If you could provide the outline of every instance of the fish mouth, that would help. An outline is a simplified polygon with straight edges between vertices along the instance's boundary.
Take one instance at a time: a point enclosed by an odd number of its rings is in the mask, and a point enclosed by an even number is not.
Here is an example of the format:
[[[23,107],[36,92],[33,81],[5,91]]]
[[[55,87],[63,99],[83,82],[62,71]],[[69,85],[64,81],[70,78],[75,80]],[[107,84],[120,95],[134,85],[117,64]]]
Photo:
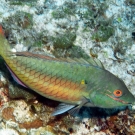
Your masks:
[[[106,94],[106,95],[114,100],[122,103],[125,104],[129,105],[133,103],[131,103],[127,102],[115,97],[111,96],[108,94]]]

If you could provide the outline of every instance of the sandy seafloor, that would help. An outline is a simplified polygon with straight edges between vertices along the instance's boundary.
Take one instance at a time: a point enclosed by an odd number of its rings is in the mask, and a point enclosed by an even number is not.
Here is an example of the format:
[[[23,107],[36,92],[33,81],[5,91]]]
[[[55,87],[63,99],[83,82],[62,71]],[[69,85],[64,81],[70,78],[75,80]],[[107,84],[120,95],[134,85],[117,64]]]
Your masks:
[[[6,37],[10,44],[13,51],[24,51],[28,50],[34,52],[51,55],[55,57],[60,56],[69,57],[76,53],[76,57],[82,57],[85,55],[96,57],[101,61],[106,69],[117,76],[124,81],[130,92],[135,96],[135,16],[135,4],[134,0],[26,0],[0,0],[0,22],[4,28]],[[15,85],[11,77],[5,68],[3,62],[1,62],[0,75],[0,103],[1,107],[0,110],[0,135],[69,135],[67,134],[77,135],[135,135],[135,119],[134,112],[131,116],[131,111],[127,110],[127,109],[113,115],[101,118],[100,110],[98,110],[99,114],[97,114],[92,117],[85,117],[85,111],[82,118],[72,117],[67,114],[57,117],[51,117],[50,114],[53,111],[55,102],[43,98],[42,100],[34,93],[28,93],[21,88]],[[76,46],[76,50],[72,48]],[[97,113],[95,110],[93,113]],[[8,95],[11,94],[11,97]],[[8,91],[12,90],[12,92]]]

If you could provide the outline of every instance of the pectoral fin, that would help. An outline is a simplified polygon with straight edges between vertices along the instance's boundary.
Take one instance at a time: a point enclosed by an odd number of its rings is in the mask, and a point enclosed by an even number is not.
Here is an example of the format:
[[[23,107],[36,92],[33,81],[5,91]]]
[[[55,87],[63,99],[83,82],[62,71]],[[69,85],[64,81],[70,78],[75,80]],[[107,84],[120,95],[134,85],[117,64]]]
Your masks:
[[[55,108],[55,110],[51,115],[51,116],[55,116],[63,113],[66,112],[76,106],[74,105],[62,103],[60,104],[59,105],[59,106]]]
[[[91,107],[89,106],[93,107],[95,105],[89,101],[91,100],[86,99],[88,98],[83,97],[80,104],[76,106],[76,105],[67,104],[63,103],[59,104],[58,108],[57,106],[55,110],[51,115],[51,116],[55,116],[66,112],[69,111],[67,112],[71,114],[72,115],[73,115],[79,112],[79,111],[82,106],[86,106]]]
[[[95,106],[86,98],[84,97],[83,96],[82,101],[79,105],[72,109],[68,111],[69,113],[69,114],[73,115],[79,113],[80,109],[84,106],[86,105],[89,106]]]

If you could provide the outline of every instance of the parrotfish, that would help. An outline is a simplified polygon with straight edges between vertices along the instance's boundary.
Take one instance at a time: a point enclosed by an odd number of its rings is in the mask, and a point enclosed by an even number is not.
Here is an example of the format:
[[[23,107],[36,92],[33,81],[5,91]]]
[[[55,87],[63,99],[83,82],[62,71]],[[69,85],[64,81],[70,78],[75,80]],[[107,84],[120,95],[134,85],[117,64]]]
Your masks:
[[[10,46],[8,42],[4,36],[4,33],[1,26],[0,28],[0,54],[4,60],[7,67],[16,82],[25,87],[33,90],[43,96],[50,99],[57,101],[62,102],[55,110],[52,114],[52,116],[58,115],[63,113],[67,111],[71,114],[78,111],[83,106],[89,107],[112,108],[123,106],[131,106],[134,104],[135,100],[134,96],[130,92],[127,88],[123,81],[105,69],[100,61],[96,59],[91,58],[87,59],[72,58],[56,58],[44,55],[32,53],[27,51],[23,52],[12,52]]]

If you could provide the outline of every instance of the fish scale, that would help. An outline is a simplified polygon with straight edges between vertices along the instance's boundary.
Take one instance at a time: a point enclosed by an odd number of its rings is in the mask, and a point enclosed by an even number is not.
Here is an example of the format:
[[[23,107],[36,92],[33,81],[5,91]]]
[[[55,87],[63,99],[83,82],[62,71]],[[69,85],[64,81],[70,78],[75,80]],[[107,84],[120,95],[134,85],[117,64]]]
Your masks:
[[[12,65],[17,65],[16,71],[15,68],[14,70],[15,74],[18,74],[18,76],[17,77],[21,79],[22,82],[27,82],[25,81],[28,80],[27,83],[25,83],[26,85],[33,89],[38,89],[38,92],[42,94],[42,95],[47,94],[52,98],[54,98],[59,101],[59,100],[63,101],[69,99],[73,100],[77,102],[80,101],[77,99],[79,99],[77,95],[80,95],[81,98],[82,94],[80,91],[82,91],[82,88],[80,84],[74,83],[69,80],[69,81],[67,80],[63,82],[62,78],[56,76],[56,73],[50,72],[49,69],[54,64],[56,64],[56,68],[58,65],[58,63],[54,62],[47,67],[49,68],[44,67],[47,65],[45,63],[45,66],[42,65],[37,71],[37,66],[33,66],[33,63],[31,62],[30,61],[34,60],[32,59],[28,59],[24,57],[20,58],[21,57],[16,57],[11,64]],[[44,63],[46,62],[42,60],[38,60],[38,64],[36,65],[40,65],[43,61]],[[29,72],[27,72],[28,68],[32,70]],[[72,78],[71,74],[68,78]],[[45,72],[44,73],[42,76],[41,72]],[[74,89],[76,93],[72,92]],[[51,82],[51,80],[52,79],[55,81]],[[10,67],[12,71],[12,67],[13,66],[11,66]],[[58,69],[57,73],[59,72],[60,74],[60,72]],[[32,76],[34,78],[31,80]],[[48,62],[47,60],[47,64],[48,66]],[[79,88],[77,89],[75,90],[75,88]],[[68,66],[69,68],[71,67],[69,66]],[[18,73],[20,73],[21,70],[21,74]],[[53,76],[51,75],[52,73],[53,75]],[[81,94],[81,95],[79,94],[80,92]],[[56,98],[59,97],[58,99]],[[10,62],[9,64],[10,66]],[[69,93],[70,91],[70,95]],[[41,79],[42,78],[44,79]],[[54,85],[51,85],[52,84]],[[65,88],[66,87],[68,88]],[[14,68],[14,66],[13,67]]]

